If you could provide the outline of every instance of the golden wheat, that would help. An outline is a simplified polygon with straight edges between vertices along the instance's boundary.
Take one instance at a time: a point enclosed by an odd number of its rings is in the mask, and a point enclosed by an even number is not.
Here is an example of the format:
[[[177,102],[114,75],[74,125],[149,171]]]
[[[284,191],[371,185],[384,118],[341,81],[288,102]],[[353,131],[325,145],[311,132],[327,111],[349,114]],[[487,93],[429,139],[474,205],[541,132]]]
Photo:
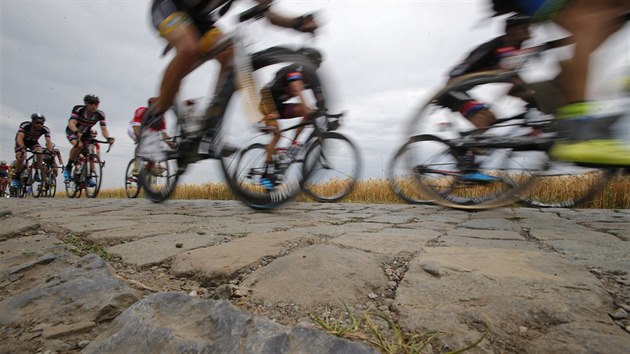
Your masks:
[[[341,202],[356,203],[399,204],[405,203],[391,190],[388,179],[366,179],[358,182],[350,195]],[[609,183],[588,203],[582,207],[610,209],[630,208],[630,176],[621,176],[615,178]],[[591,181],[586,178],[566,177],[558,177],[556,178],[545,178],[544,183],[539,183],[530,193],[536,194],[539,199],[550,201],[561,200],[574,195],[576,190],[588,188]],[[178,185],[170,199],[199,199],[222,200],[235,200],[234,195],[224,183],[205,183],[203,184],[188,184]],[[98,198],[126,198],[125,192],[123,188],[105,189],[100,191]],[[398,183],[410,191],[418,191],[413,180],[406,183]],[[295,200],[307,202],[313,201],[307,196],[301,193]],[[330,188],[337,191],[338,186],[333,183],[342,183],[341,181],[333,182],[328,186],[318,186],[318,188]],[[57,197],[65,197],[64,193],[58,193]],[[143,198],[142,191],[138,197]]]

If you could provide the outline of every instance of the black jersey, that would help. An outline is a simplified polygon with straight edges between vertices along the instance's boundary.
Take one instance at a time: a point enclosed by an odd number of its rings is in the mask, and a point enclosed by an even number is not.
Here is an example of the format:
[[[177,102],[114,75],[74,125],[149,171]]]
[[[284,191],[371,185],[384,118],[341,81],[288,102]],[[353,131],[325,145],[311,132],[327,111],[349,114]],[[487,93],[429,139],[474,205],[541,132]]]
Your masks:
[[[322,87],[320,82],[315,72],[315,68],[313,66],[298,64],[293,64],[280,69],[276,74],[275,79],[268,85],[273,96],[277,100],[284,101],[291,98],[287,93],[286,88],[290,82],[297,80],[302,80],[304,83],[304,88],[312,90],[315,95],[323,94]]]
[[[464,61],[454,67],[448,75],[452,78],[475,72],[498,69],[503,58],[513,55],[521,47],[517,47],[512,44],[506,43],[505,36],[500,36],[475,48]]]
[[[74,119],[77,120],[77,129],[81,132],[85,132],[91,129],[95,124],[99,123],[101,127],[106,126],[105,115],[103,111],[99,110],[95,111],[91,118],[87,118],[87,110],[85,105],[76,105],[72,110],[70,119]]]
[[[24,133],[25,137],[24,136],[24,141],[25,145],[29,146],[38,143],[39,138],[43,135],[48,138],[50,138],[50,132],[49,128],[44,125],[40,130],[36,130],[36,128],[32,125],[30,121],[26,121],[21,123],[18,130],[18,133]],[[16,138],[17,140],[17,133]]]

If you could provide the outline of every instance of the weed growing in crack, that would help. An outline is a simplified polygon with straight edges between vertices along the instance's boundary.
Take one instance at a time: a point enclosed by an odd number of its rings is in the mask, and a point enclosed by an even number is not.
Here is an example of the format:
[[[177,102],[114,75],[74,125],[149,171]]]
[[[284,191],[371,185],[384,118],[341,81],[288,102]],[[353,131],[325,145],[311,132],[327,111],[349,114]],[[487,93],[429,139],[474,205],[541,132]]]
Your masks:
[[[115,260],[116,257],[106,251],[104,248],[96,246],[77,236],[71,234],[62,240],[63,244],[74,246],[66,248],[70,252],[79,256],[83,256],[90,253],[94,253],[102,258],[107,261]]]
[[[369,309],[358,315],[344,302],[342,302],[347,315],[346,319],[333,317],[328,310],[321,316],[310,314],[311,319],[324,330],[333,335],[350,339],[366,341],[380,349],[384,354],[413,354],[422,353],[429,350],[433,344],[443,332],[438,331],[420,332],[406,332],[389,317],[375,312]],[[485,339],[490,331],[486,328],[478,340],[468,346],[446,353],[451,354],[462,353],[475,347]]]

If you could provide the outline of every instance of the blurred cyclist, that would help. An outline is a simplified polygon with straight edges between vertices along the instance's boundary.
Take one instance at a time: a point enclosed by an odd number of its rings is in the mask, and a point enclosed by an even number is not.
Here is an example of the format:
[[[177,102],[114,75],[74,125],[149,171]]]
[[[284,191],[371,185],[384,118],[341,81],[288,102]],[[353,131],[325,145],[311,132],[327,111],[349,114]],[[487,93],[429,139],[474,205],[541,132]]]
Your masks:
[[[478,46],[469,54],[467,58],[453,68],[449,74],[449,82],[462,76],[477,72],[500,69],[503,61],[511,56],[517,55],[523,43],[530,38],[529,26],[531,17],[523,15],[515,15],[508,18],[505,23],[505,34]],[[497,121],[494,113],[490,110],[488,105],[473,99],[464,91],[450,91],[444,95],[438,104],[460,113],[478,128],[488,128]],[[516,94],[514,91],[509,94]]]
[[[317,110],[324,110],[326,105],[324,93],[316,72],[322,61],[322,55],[318,50],[310,48],[302,48],[298,52],[306,56],[311,61],[312,65],[304,64],[295,64],[289,65],[277,71],[274,79],[261,90],[262,98],[259,109],[265,115],[263,119],[268,131],[274,135],[271,141],[267,144],[266,171],[262,178],[263,184],[269,188],[273,188],[274,163],[273,158],[276,146],[280,138],[280,133],[277,120],[301,117],[301,123],[307,122],[314,110],[306,105],[306,101],[303,96],[304,90],[312,90],[317,102]],[[290,149],[298,149],[302,146],[298,139],[305,126],[300,126],[296,130]],[[292,100],[298,98],[297,102]]]
[[[139,154],[157,160],[163,159],[159,146],[161,140],[160,135],[143,128],[159,128],[161,121],[161,117],[171,106],[183,78],[201,64],[200,59],[202,55],[208,52],[219,42],[223,35],[215,25],[216,21],[227,12],[234,0],[192,0],[188,1],[166,0],[154,0],[151,11],[153,23],[161,36],[165,38],[170,46],[176,48],[176,53],[166,69],[161,83],[159,96],[154,105],[147,110],[147,116],[143,123],[142,139],[139,148]],[[264,10],[263,14],[272,24],[283,27],[292,28],[302,32],[314,32],[317,27],[313,17],[309,15],[301,16],[296,18],[281,16],[270,10],[273,0],[257,0],[260,9]],[[221,78],[232,69],[231,64],[234,50],[228,49],[215,56],[221,66],[219,77]],[[215,92],[220,92],[220,88],[225,82],[217,82]],[[184,144],[190,148],[196,144]],[[187,153],[195,154],[194,150]]]
[[[566,140],[558,141],[551,150],[551,155],[557,159],[583,163],[591,163],[626,166],[630,164],[630,148],[625,141],[613,139],[610,133],[611,117],[598,114],[598,102],[589,102],[586,98],[586,91],[591,54],[626,22],[620,20],[621,15],[630,11],[630,0],[493,0],[493,9],[498,14],[515,12],[532,16],[535,22],[553,21],[571,33],[575,46],[572,59],[564,64],[559,79],[560,89],[569,103],[557,110],[556,116],[565,127],[564,132]]]
[[[134,117],[129,123],[127,132],[129,137],[137,144],[141,133],[141,129],[142,119],[148,107],[156,101],[158,97],[150,97],[147,102],[147,106],[142,106],[137,108],[134,113]],[[162,140],[164,140],[170,147],[175,148],[175,142],[171,141],[171,137],[167,134],[166,127],[166,122],[164,116],[162,116],[161,124],[159,130],[161,133]]]

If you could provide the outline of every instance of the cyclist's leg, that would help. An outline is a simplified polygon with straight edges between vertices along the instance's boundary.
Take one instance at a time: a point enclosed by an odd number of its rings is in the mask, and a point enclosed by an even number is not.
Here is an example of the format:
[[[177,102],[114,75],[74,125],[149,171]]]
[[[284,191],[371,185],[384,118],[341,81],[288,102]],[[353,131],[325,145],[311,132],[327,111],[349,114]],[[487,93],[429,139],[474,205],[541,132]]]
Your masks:
[[[176,49],[176,53],[164,72],[160,87],[160,94],[154,105],[154,114],[159,115],[169,109],[179,88],[181,80],[189,73],[190,69],[194,64],[198,55],[199,32],[186,12],[179,11],[171,1],[162,1],[160,2],[155,2],[151,12],[153,19],[153,23],[161,36],[167,40],[169,45]]]
[[[16,145],[15,150],[15,162],[13,168],[13,174],[16,176],[15,179],[19,179],[19,176],[24,164],[25,152],[22,148]]]
[[[585,100],[587,79],[590,55],[605,41],[624,24],[615,19],[625,12],[630,10],[630,1],[626,0],[575,0],[570,2],[555,16],[554,21],[563,27],[572,34],[575,42],[575,49],[573,58],[564,65],[561,81],[562,87],[569,102],[579,102]]]
[[[593,163],[611,165],[630,165],[630,150],[625,142],[613,137],[609,127],[614,123],[616,117],[609,117],[601,116],[597,111],[597,103],[590,103],[586,101],[587,81],[591,54],[604,42],[624,24],[617,19],[624,13],[630,10],[630,0],[606,0],[598,1],[576,0],[568,3],[553,20],[572,33],[576,44],[573,58],[565,63],[563,70],[559,78],[560,87],[570,103],[558,109],[556,116],[562,120],[560,124],[562,137],[567,139],[553,146],[551,154],[555,159],[584,163]],[[599,119],[584,119],[590,117],[596,117]]]
[[[73,147],[70,150],[68,159],[66,167],[64,171],[64,179],[67,181],[71,179],[71,173],[73,165],[79,154],[82,148],[82,146],[76,134],[72,133],[67,127],[66,131],[67,139]]]
[[[496,117],[487,105],[472,98],[467,92],[458,91],[447,92],[440,100],[440,104],[454,112],[458,112],[474,125],[477,129],[484,129],[488,128],[495,123]]]

